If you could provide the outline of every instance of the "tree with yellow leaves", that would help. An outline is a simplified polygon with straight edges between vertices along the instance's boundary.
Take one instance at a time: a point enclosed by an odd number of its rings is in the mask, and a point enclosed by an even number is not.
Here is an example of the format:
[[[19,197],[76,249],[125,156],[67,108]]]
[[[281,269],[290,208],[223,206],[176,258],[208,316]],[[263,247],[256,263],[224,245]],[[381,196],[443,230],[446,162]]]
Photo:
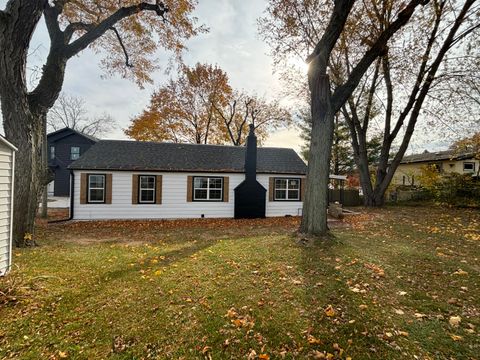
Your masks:
[[[134,139],[142,141],[158,141],[181,142],[204,144],[225,144],[229,143],[235,146],[243,145],[247,136],[250,123],[255,126],[257,138],[261,142],[266,139],[270,131],[289,125],[292,121],[291,114],[276,101],[269,101],[259,96],[249,95],[244,92],[233,90],[229,83],[227,74],[217,66],[197,63],[194,67],[182,66],[177,78],[171,80],[152,94],[149,107],[131,121],[131,125],[125,130],[125,134]]]
[[[38,206],[39,193],[46,180],[46,170],[41,160],[41,151],[48,111],[53,105],[62,89],[67,62],[88,47],[105,54],[102,65],[107,73],[119,73],[141,85],[151,81],[150,73],[156,68],[154,55],[158,49],[164,49],[172,52],[179,59],[184,47],[184,42],[204,29],[196,26],[196,20],[192,15],[197,0],[169,0],[150,2],[134,0],[10,0],[0,12],[0,97],[6,137],[18,147],[15,182],[13,238],[18,246],[26,245],[23,234],[34,233],[34,221]],[[38,83],[31,92],[27,87],[25,76],[29,46],[36,27],[43,17],[45,21],[50,40],[49,52]]]

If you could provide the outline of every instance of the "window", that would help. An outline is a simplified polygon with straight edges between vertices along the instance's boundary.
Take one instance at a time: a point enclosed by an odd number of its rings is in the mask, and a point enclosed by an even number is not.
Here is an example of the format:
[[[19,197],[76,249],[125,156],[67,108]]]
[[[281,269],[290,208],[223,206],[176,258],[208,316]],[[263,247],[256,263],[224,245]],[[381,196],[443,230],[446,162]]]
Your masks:
[[[194,177],[193,184],[194,182],[193,191],[193,200],[208,201],[222,201],[223,197],[223,178],[199,177]]]
[[[79,159],[80,155],[80,147],[72,147],[70,148],[71,152],[70,157],[71,160],[75,160]]]
[[[105,203],[105,175],[94,174],[90,174],[88,177],[88,203]]]
[[[275,195],[274,200],[289,200],[293,201],[296,200],[300,200],[300,179],[296,178],[275,178],[275,184],[274,193]]]
[[[473,162],[464,162],[463,164],[463,168],[464,172],[474,172],[475,170],[475,163]]]
[[[139,176],[139,203],[155,203],[156,176]]]
[[[50,146],[50,159],[55,159],[55,146]]]

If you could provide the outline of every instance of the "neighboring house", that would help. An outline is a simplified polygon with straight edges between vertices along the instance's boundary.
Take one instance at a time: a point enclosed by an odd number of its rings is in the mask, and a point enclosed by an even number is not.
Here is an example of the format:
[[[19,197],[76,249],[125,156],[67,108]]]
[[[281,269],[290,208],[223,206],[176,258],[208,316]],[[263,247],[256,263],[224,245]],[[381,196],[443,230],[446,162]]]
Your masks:
[[[404,156],[394,175],[392,182],[395,185],[420,185],[419,176],[422,172],[422,168],[426,166],[433,166],[441,173],[447,173],[472,174],[473,176],[477,176],[480,164],[478,160],[475,159],[475,154],[471,153],[465,153],[459,154],[452,150],[446,150],[448,151],[432,152],[425,151],[424,153]]]
[[[68,167],[72,162],[76,160],[94,144],[98,141],[96,138],[79,132],[70,128],[64,128],[47,135],[47,143],[48,149],[47,154],[49,167],[54,175],[54,180],[49,184],[48,189],[50,195],[59,196],[70,196],[70,171]]]
[[[12,258],[12,237],[13,203],[14,180],[15,160],[15,153],[18,149],[0,135],[0,275],[4,275],[11,268]]]
[[[306,165],[293,149],[275,148],[257,148],[256,138],[251,127],[246,147],[105,140],[100,141],[70,166],[73,178],[73,200],[71,204],[71,218],[76,219],[163,219],[172,218],[258,218],[276,216],[301,215],[305,185]]]

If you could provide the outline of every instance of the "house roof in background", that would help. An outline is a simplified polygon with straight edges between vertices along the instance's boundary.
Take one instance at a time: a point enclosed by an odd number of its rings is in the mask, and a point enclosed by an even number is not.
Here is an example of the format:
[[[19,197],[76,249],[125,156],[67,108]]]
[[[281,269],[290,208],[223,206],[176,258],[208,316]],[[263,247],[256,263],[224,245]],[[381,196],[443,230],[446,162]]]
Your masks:
[[[56,141],[60,139],[70,135],[75,134],[82,136],[94,142],[98,142],[100,140],[99,139],[93,136],[85,134],[81,132],[68,127],[66,127],[47,134],[47,138],[51,141]]]
[[[70,169],[93,170],[112,170],[202,172],[244,172],[245,152],[246,147],[230,146],[148,142],[114,140],[100,140],[86,152],[76,161],[69,166]],[[257,154],[257,173],[306,174],[307,166],[293,149],[281,148],[259,147]]]
[[[403,164],[407,163],[426,162],[431,162],[447,160],[459,160],[470,159],[474,157],[474,153],[457,153],[453,150],[445,150],[447,151],[431,152],[426,151],[423,153],[404,156],[401,162]]]

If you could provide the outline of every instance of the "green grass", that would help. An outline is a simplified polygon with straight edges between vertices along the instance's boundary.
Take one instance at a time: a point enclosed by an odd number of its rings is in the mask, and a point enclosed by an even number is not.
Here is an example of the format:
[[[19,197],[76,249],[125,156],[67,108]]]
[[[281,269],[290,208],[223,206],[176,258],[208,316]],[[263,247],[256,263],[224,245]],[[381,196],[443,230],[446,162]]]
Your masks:
[[[43,359],[101,359],[202,358],[223,359],[254,358],[264,354],[272,358],[319,358],[329,353],[336,358],[369,359],[448,359],[477,359],[480,352],[480,277],[480,212],[430,207],[394,207],[367,212],[333,228],[334,241],[309,248],[297,245],[294,232],[299,219],[272,219],[260,221],[206,220],[167,222],[92,222],[39,226],[37,235],[41,246],[33,249],[15,250],[14,271],[0,282],[0,358]],[[451,316],[460,316],[461,322],[456,328],[448,323]],[[335,314],[328,317],[324,310],[331,304]]]

